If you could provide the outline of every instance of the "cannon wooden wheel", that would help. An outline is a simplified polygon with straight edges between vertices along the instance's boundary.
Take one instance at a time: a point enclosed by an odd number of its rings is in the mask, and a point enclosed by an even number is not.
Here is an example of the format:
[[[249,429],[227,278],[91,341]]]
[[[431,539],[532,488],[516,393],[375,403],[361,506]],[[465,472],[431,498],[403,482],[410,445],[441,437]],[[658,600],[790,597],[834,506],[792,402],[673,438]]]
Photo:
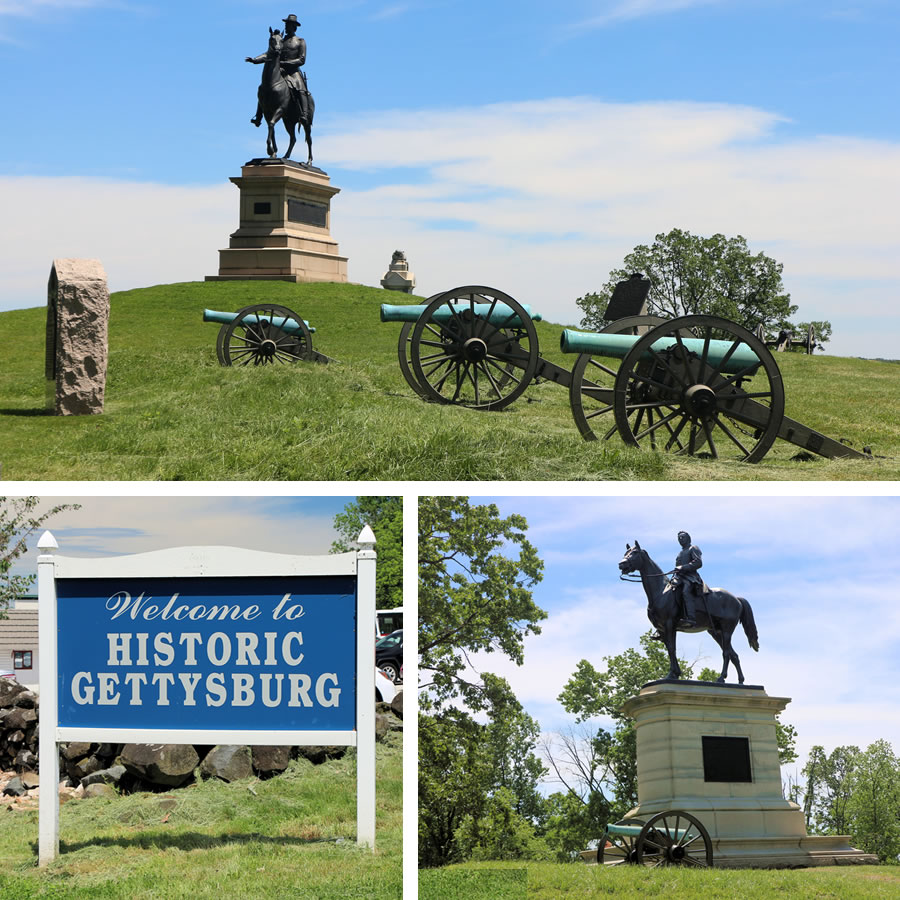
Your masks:
[[[713,867],[712,841],[707,830],[696,817],[683,811],[673,810],[657,814],[647,821],[635,842],[634,851],[636,864],[649,867],[682,866],[705,868]]]
[[[637,860],[636,847],[639,834],[631,833],[618,833],[613,829],[624,826],[638,833],[645,822],[639,818],[619,821],[612,829],[608,829],[600,840],[597,850],[597,865],[612,865],[635,864]],[[607,842],[612,846],[604,847]]]
[[[526,389],[534,376],[539,354],[537,333],[530,315],[518,302],[503,292],[485,286],[465,286],[448,291],[432,299],[414,324],[409,342],[409,359],[414,377],[428,400],[482,409],[500,409],[515,401]]]
[[[217,337],[217,356],[222,366],[232,366],[288,364],[311,359],[312,343],[309,329],[303,319],[286,307],[271,302],[248,306],[236,313],[233,321],[221,327]]]
[[[738,324],[712,316],[699,315],[677,318],[639,338],[624,357],[614,384],[613,410],[617,429],[625,444],[648,447],[684,455],[694,455],[759,462],[778,436],[784,415],[784,385],[773,356],[755,335]],[[710,353],[712,342],[728,348],[719,359]],[[684,328],[696,335],[690,350],[681,336]],[[737,362],[748,355],[753,362],[746,364]]]
[[[597,357],[590,353],[582,353],[578,357],[572,371],[572,378],[569,387],[570,408],[576,425],[585,440],[608,439],[618,430],[613,416],[605,417],[613,412],[613,390],[619,369],[608,366],[609,358]],[[641,315],[622,318],[607,325],[600,334],[645,334],[648,330],[667,324],[668,320],[654,315]],[[694,336],[690,330],[682,328],[681,333],[683,337]]]
[[[398,340],[398,360],[401,372],[409,386],[422,398],[429,397],[426,391],[420,384],[413,373],[410,353],[411,339],[414,322],[404,322]],[[428,298],[426,305],[442,294],[438,293]]]

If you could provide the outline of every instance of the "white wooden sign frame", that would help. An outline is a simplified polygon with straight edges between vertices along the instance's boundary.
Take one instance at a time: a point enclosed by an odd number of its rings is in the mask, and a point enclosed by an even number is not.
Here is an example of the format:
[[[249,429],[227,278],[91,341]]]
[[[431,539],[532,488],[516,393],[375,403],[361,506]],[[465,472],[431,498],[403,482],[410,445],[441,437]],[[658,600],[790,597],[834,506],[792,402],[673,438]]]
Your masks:
[[[58,742],[149,743],[267,745],[322,745],[357,747],[357,845],[375,848],[375,657],[373,625],[375,618],[375,536],[367,525],[357,540],[361,550],[340,554],[312,556],[297,556],[227,547],[184,547],[109,558],[74,558],[53,555],[58,546],[50,531],[43,533],[38,546],[39,646],[41,660],[39,766],[45,782],[39,796],[39,865],[46,865],[59,855],[59,795],[54,783],[59,766]],[[154,578],[165,577],[328,576],[332,574],[357,577],[356,636],[356,729],[344,731],[222,730],[59,727],[56,579]]]

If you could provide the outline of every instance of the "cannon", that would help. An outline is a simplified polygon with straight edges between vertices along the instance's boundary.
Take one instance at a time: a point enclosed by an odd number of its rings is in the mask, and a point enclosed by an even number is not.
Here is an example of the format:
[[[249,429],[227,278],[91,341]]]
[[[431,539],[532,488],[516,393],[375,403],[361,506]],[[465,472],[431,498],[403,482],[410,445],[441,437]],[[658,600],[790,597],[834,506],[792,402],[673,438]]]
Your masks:
[[[570,370],[541,357],[535,323],[539,318],[507,294],[486,286],[465,286],[432,296],[426,304],[415,306],[382,305],[381,321],[402,323],[397,356],[406,381],[419,396],[431,401],[484,410],[502,409],[518,399],[534,379],[541,378],[568,388],[572,415],[585,440],[608,439],[617,432],[626,444],[680,454],[758,462],[778,437],[824,457],[863,458],[867,455],[785,416],[784,384],[775,359],[762,340],[738,324],[713,316],[688,316],[667,320],[641,314],[614,321],[598,334],[564,329],[560,349],[579,356]]]
[[[696,315],[672,319],[639,336],[622,337],[565,330],[560,338],[563,352],[580,354],[571,372],[570,403],[577,427],[585,439],[608,438],[617,432],[626,444],[688,455],[699,455],[759,462],[778,438],[826,458],[869,458],[866,454],[784,415],[785,398],[783,381],[774,357],[762,341],[742,326],[714,316]],[[609,412],[615,423],[601,431],[595,429]],[[610,367],[610,361],[622,360],[617,370]]]
[[[221,312],[207,309],[203,311],[203,321],[218,323],[221,327],[217,335],[216,352],[220,364],[224,366],[241,365],[260,365],[306,361],[325,363],[333,360],[312,349],[312,335],[316,330],[289,308],[273,303],[263,303],[248,306],[235,313]]]
[[[606,831],[599,842],[594,860],[592,851],[584,851],[581,857],[587,861],[607,865],[635,864],[650,867],[680,866],[710,868],[714,865],[711,838],[705,826],[693,815],[681,810],[671,810],[656,814],[647,821],[635,818],[608,825]]]
[[[792,351],[796,349],[801,350],[808,355],[812,355],[815,349],[820,346],[813,325],[809,324],[807,328],[805,337],[797,338],[793,333],[783,329],[776,338],[768,338],[763,325],[759,324],[755,332],[756,336],[769,347],[774,349],[778,352]]]

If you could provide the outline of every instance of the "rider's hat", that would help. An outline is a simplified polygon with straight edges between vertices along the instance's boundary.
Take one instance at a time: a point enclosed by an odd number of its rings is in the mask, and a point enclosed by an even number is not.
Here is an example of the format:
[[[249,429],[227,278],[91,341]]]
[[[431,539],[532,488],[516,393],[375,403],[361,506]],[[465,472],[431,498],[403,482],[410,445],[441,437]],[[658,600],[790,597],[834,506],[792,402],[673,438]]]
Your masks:
[[[293,23],[299,27],[301,23],[297,19],[296,15],[290,13],[289,16],[282,20],[285,24]]]

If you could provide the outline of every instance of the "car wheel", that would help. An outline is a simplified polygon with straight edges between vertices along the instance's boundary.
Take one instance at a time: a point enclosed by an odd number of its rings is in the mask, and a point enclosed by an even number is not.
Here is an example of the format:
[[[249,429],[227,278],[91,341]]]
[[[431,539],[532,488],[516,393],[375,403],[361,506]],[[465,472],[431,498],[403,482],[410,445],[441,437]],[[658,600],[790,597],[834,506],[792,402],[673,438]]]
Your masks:
[[[395,662],[389,661],[385,661],[379,665],[379,669],[383,672],[395,683],[399,680],[399,667]]]

